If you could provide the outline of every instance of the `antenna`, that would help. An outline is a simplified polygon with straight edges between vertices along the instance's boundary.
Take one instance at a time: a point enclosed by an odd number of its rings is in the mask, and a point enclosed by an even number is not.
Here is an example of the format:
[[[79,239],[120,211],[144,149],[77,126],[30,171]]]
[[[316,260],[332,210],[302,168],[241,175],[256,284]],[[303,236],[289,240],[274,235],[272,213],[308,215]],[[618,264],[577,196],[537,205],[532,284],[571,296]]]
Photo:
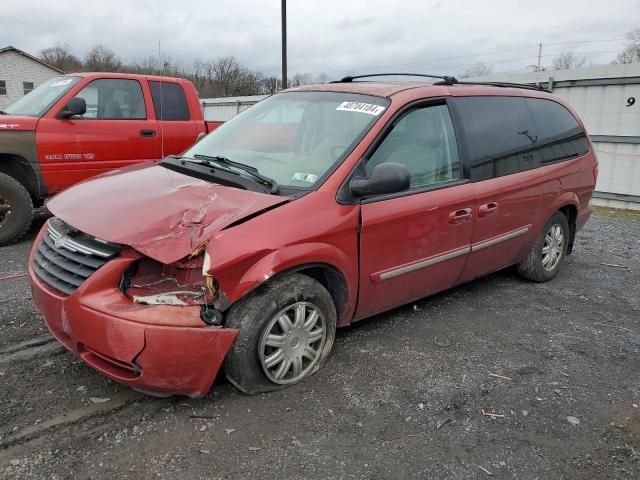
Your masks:
[[[162,78],[159,82],[160,106],[159,118],[157,118],[159,131],[160,131],[161,153],[161,158],[164,158],[164,145],[163,124],[164,120],[163,109],[163,83]],[[162,74],[165,75],[165,65],[162,59],[161,52],[161,43],[162,42],[158,41],[158,56],[159,64],[162,68]],[[156,117],[158,117],[158,112],[156,112]]]

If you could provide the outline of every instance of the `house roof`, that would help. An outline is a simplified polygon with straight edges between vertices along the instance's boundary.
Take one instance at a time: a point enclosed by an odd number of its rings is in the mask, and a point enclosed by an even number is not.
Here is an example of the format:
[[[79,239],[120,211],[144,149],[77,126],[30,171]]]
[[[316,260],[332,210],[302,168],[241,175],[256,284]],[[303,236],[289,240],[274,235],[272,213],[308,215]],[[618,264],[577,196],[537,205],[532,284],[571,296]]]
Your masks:
[[[6,46],[8,47],[0,48],[0,54],[8,52],[14,52],[24,56],[43,65],[56,71],[60,73],[67,73],[62,70],[49,64],[46,62],[19,49],[15,47],[11,46]]]

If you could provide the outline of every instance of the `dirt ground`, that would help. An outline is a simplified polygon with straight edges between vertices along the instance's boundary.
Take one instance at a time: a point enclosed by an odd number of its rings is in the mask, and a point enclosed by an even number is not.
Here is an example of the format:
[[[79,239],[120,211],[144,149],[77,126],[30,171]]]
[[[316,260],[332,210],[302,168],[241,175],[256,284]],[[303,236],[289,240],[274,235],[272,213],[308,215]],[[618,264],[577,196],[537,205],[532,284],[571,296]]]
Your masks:
[[[51,342],[31,299],[26,277],[4,278],[24,271],[31,239],[0,251],[0,477],[9,479],[118,478],[282,478],[581,479],[640,479],[640,215],[600,209],[578,238],[574,253],[557,279],[544,285],[522,281],[512,268],[338,331],[334,351],[324,369],[303,384],[272,394],[245,396],[221,379],[206,399],[149,398],[109,381]]]

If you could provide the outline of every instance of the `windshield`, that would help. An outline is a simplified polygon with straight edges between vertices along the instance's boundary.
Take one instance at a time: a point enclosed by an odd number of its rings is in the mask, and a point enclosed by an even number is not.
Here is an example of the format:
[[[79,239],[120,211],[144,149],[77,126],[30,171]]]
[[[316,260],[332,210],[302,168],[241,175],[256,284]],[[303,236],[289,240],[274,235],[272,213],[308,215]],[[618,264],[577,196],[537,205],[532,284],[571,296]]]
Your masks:
[[[256,168],[260,174],[273,179],[280,185],[305,189],[312,188],[334,165],[345,157],[379,117],[389,104],[385,98],[347,93],[323,92],[286,92],[268,98],[228,121],[186,152],[183,156],[190,158],[200,155],[223,157]]]
[[[74,77],[65,76],[61,77],[54,77],[38,87],[4,110],[7,114],[40,117],[46,113],[52,105],[74,85],[80,80],[80,77]]]

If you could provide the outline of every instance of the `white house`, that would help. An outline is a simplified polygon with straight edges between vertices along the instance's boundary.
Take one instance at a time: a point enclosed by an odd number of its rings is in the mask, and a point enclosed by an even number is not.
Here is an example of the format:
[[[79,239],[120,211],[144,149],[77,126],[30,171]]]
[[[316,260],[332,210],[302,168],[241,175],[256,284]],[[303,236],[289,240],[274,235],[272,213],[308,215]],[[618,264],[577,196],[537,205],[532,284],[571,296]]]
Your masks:
[[[4,109],[29,92],[47,80],[64,72],[29,54],[14,47],[10,46],[4,48],[0,48],[0,110]]]

